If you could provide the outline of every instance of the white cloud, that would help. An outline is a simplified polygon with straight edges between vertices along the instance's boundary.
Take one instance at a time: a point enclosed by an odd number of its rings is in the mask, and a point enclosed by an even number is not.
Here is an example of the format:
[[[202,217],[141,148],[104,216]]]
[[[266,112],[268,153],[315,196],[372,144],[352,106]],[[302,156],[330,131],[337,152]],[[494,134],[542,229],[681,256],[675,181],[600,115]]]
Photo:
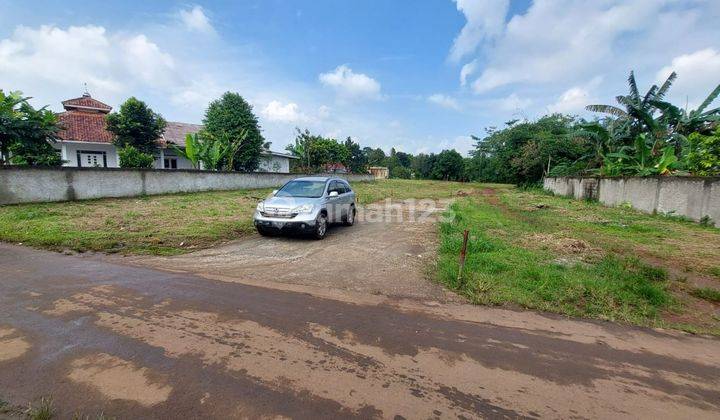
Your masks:
[[[157,44],[150,41],[146,36],[141,34],[127,39],[122,39],[118,41],[122,51],[119,56],[123,61],[128,71],[140,80],[146,83],[157,86],[173,83],[174,69],[175,67],[174,60],[171,55],[160,50]]]
[[[458,11],[463,13],[467,21],[459,34],[455,39],[450,54],[450,60],[457,62],[465,56],[474,52],[483,40],[498,36],[502,32],[509,5],[509,0],[455,0]]]
[[[457,136],[451,139],[444,139],[434,143],[438,145],[434,149],[438,152],[448,149],[453,149],[460,153],[461,155],[465,156],[469,156],[469,151],[474,149],[475,141],[469,136]]]
[[[584,112],[587,105],[598,102],[593,93],[598,87],[602,81],[602,77],[595,77],[589,82],[585,84],[571,87],[563,92],[554,103],[550,104],[547,108],[549,112],[576,114]]]
[[[0,78],[4,85],[24,89],[31,86],[58,85],[67,87],[74,86],[79,92],[84,81],[105,92],[116,93],[123,89],[124,83],[114,75],[113,64],[125,69],[125,62],[118,63],[112,53],[113,44],[103,27],[89,25],[80,27],[72,26],[65,30],[54,26],[42,26],[37,29],[21,26],[17,27],[11,36],[0,41]],[[27,92],[34,96],[38,92]]]
[[[290,103],[284,104],[277,100],[273,100],[264,107],[261,114],[266,117],[268,120],[273,121],[291,123],[302,121],[308,118],[300,112],[297,103]]]
[[[329,107],[325,105],[321,105],[318,109],[317,113],[319,118],[321,119],[325,119],[329,117],[330,115],[330,109]]]
[[[669,99],[683,106],[687,103],[691,109],[697,107],[720,82],[720,52],[712,48],[708,48],[685,54],[673,58],[670,65],[662,68],[656,75],[656,84],[663,83],[673,70],[679,75],[670,91]]]
[[[460,80],[461,86],[465,86],[469,77],[473,75],[477,71],[478,63],[476,59],[462,66],[460,73]]]
[[[381,99],[380,93],[381,89],[380,83],[374,79],[362,73],[355,73],[351,68],[346,65],[340,65],[334,71],[320,74],[319,79],[321,83],[334,89],[342,97],[348,99]]]
[[[652,31],[656,22],[664,12],[665,1],[643,0],[611,0],[592,2],[565,0],[535,0],[525,13],[513,16],[491,45],[484,45],[483,54],[488,57],[487,64],[472,85],[476,93],[484,93],[503,86],[520,83],[555,83],[567,78],[587,78],[591,72],[601,69],[611,69],[617,54],[627,58],[618,62],[623,66],[623,72],[629,71],[628,66],[633,64],[635,59],[629,52],[629,44],[619,44],[621,37]],[[652,41],[641,37],[644,41],[637,54],[646,53],[647,47]]]
[[[460,110],[460,106],[457,101],[453,98],[446,95],[440,94],[433,94],[426,99],[431,103],[438,105],[442,107],[456,110]]]
[[[583,111],[586,105],[590,104],[590,95],[588,91],[581,87],[572,87],[561,94],[556,102],[548,106],[548,110],[551,112],[564,113],[575,113]]]
[[[188,30],[210,34],[215,32],[213,27],[203,8],[199,5],[195,5],[190,9],[179,10],[178,16],[180,20]]]
[[[531,105],[534,102],[528,98],[522,98],[515,93],[513,93],[505,97],[495,101],[495,105],[501,110],[506,111],[521,111]]]

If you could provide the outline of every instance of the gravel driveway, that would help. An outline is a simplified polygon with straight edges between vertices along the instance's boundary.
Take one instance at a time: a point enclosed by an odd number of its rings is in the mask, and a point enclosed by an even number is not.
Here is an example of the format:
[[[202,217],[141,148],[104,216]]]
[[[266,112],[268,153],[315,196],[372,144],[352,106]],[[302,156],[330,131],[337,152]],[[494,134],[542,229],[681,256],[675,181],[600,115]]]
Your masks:
[[[437,219],[448,206],[449,200],[382,202],[360,208],[357,222],[353,227],[333,226],[324,240],[318,241],[302,237],[268,237],[254,236],[213,248],[179,256],[167,257],[122,257],[124,262],[139,265],[252,284],[293,284],[328,289],[339,289],[402,298],[409,298],[440,302],[457,301],[462,299],[430,279],[429,270],[434,262],[437,243]]]

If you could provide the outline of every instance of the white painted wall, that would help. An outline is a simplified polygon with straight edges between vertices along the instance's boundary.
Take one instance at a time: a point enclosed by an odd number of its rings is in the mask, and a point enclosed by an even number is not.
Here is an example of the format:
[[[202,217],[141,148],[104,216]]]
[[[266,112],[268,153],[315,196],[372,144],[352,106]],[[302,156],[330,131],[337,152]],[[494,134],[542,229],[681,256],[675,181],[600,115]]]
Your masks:
[[[263,155],[260,159],[260,163],[257,171],[262,172],[290,173],[290,159],[286,157],[271,155]]]
[[[89,151],[106,152],[107,167],[119,167],[119,161],[116,149],[114,145],[105,143],[73,142],[59,142],[53,143],[53,147],[61,151],[62,159],[66,161],[62,166],[71,167],[78,167],[77,156],[77,151]]]
[[[61,151],[62,157],[66,162],[62,166],[69,167],[78,167],[77,156],[77,151],[90,151],[105,152],[107,160],[107,167],[112,168],[119,168],[119,159],[116,147],[112,144],[102,143],[76,142],[69,142],[66,141],[54,143],[52,146]],[[256,171],[260,172],[290,173],[290,159],[286,157],[270,155],[263,155],[260,159],[258,170]],[[177,154],[173,149],[162,149],[156,156],[154,167],[156,169],[167,169],[163,166],[165,157],[177,159],[177,169],[194,169],[191,162],[187,159]]]

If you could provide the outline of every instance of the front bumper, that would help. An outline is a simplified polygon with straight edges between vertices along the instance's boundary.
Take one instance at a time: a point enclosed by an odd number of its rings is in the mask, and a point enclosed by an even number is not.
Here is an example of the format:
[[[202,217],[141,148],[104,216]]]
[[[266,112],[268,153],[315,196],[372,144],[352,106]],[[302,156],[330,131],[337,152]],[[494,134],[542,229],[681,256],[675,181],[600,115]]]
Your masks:
[[[317,212],[303,214],[299,214],[291,218],[270,217],[264,216],[258,211],[255,211],[254,218],[254,225],[265,229],[286,232],[308,232],[314,230],[317,216]]]

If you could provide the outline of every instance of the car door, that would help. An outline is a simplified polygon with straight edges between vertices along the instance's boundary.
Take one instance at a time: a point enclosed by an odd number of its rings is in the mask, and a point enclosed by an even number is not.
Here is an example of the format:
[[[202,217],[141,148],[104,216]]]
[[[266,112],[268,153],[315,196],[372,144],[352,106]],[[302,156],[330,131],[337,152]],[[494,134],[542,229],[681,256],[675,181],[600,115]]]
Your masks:
[[[342,200],[343,216],[346,217],[349,213],[351,207],[354,202],[354,193],[347,182],[339,181],[343,189]]]
[[[326,207],[328,212],[328,220],[334,223],[340,221],[341,213],[341,209],[342,191],[337,180],[331,180],[328,186],[327,194],[328,194]],[[339,195],[332,197],[331,193],[335,192]]]

